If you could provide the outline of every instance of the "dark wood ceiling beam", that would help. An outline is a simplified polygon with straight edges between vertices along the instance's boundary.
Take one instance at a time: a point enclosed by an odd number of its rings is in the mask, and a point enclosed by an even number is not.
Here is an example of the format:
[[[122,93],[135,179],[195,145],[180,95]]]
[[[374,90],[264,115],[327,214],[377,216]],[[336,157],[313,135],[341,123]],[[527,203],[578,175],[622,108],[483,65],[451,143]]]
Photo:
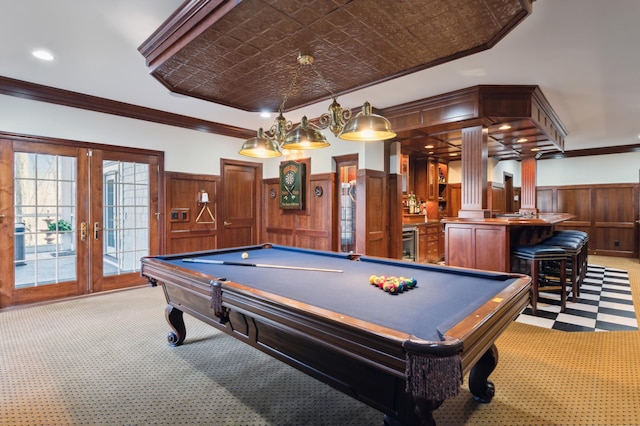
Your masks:
[[[71,107],[130,118],[194,130],[208,133],[221,135],[243,139],[247,139],[255,136],[255,131],[247,129],[158,110],[70,91],[0,76],[0,93],[6,95]]]
[[[564,149],[564,139],[568,132],[542,93],[538,86],[528,85],[480,85],[384,109],[382,113],[391,123],[392,127],[398,131],[400,135],[414,133],[418,131],[430,135],[439,132],[444,128],[451,130],[481,125],[490,129],[496,136],[489,135],[490,139],[498,141],[508,147],[513,147],[518,136],[524,136],[536,140],[530,141],[540,145],[552,145],[561,153]],[[517,126],[509,130],[498,130],[498,124],[518,122]]]

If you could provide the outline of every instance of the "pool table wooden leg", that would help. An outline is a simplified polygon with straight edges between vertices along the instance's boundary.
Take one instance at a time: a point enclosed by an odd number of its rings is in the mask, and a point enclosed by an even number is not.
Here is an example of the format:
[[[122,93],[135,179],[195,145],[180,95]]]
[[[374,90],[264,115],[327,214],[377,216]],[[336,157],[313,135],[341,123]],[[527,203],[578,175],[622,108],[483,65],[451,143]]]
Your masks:
[[[495,368],[498,361],[498,352],[494,343],[479,360],[471,370],[469,376],[469,388],[474,397],[475,400],[483,403],[489,403],[492,399],[495,393],[495,386],[488,378]]]
[[[183,312],[169,304],[165,307],[165,317],[173,331],[170,331],[167,336],[167,340],[171,346],[180,346],[184,341],[186,337],[186,330],[183,318]]]
[[[386,426],[406,426],[410,425],[429,426],[435,426],[435,421],[433,417],[433,412],[445,401],[437,401],[422,399],[412,400],[414,399],[409,399],[412,406],[404,415],[408,418],[398,419],[389,415],[385,415],[383,424]]]

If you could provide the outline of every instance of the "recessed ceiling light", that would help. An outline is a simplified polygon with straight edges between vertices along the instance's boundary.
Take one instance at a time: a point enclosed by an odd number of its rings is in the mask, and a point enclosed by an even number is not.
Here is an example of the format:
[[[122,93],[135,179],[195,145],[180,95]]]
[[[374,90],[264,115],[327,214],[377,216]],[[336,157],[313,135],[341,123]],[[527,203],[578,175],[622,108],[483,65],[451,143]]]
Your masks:
[[[451,153],[448,155],[452,156],[456,156],[459,154],[455,153]]]
[[[505,125],[502,125],[497,129],[502,130],[507,130],[511,128],[511,126],[507,124],[503,124]]]
[[[531,151],[532,152],[536,152],[541,150],[541,148],[531,148],[530,152]]]
[[[264,111],[266,112],[260,112],[260,117],[265,118],[270,118],[272,113]]]
[[[529,140],[526,138],[520,138],[516,140],[517,143],[521,143],[526,142]]]
[[[46,50],[42,49],[39,49],[32,52],[32,55],[37,58],[46,61],[50,61],[54,60],[54,57],[52,53]]]
[[[426,144],[425,149],[431,149],[435,147],[432,145],[427,145]]]

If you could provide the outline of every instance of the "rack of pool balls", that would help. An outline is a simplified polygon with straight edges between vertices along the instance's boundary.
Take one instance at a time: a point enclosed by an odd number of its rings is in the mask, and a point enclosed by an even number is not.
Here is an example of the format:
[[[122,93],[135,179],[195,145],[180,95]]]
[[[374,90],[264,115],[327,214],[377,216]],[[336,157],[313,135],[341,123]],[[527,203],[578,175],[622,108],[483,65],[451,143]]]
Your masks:
[[[397,294],[413,288],[417,286],[417,280],[414,278],[398,277],[392,276],[388,277],[384,276],[371,275],[369,279],[369,283],[391,294]]]

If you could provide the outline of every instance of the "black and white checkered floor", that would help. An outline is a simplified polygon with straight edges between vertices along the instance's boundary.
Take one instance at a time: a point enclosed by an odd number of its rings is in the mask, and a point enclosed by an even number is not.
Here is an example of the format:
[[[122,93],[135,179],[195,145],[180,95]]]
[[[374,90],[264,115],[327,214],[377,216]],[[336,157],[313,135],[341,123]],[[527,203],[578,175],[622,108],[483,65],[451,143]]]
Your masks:
[[[516,319],[517,322],[564,331],[621,331],[638,330],[638,324],[633,303],[629,279],[627,271],[596,265],[588,265],[587,275],[580,291],[580,296],[575,303],[571,301],[571,295],[569,295],[566,308],[564,313],[560,313],[560,295],[556,293],[541,293],[539,298],[537,311],[535,317],[531,312],[531,308],[527,307],[523,313]]]

